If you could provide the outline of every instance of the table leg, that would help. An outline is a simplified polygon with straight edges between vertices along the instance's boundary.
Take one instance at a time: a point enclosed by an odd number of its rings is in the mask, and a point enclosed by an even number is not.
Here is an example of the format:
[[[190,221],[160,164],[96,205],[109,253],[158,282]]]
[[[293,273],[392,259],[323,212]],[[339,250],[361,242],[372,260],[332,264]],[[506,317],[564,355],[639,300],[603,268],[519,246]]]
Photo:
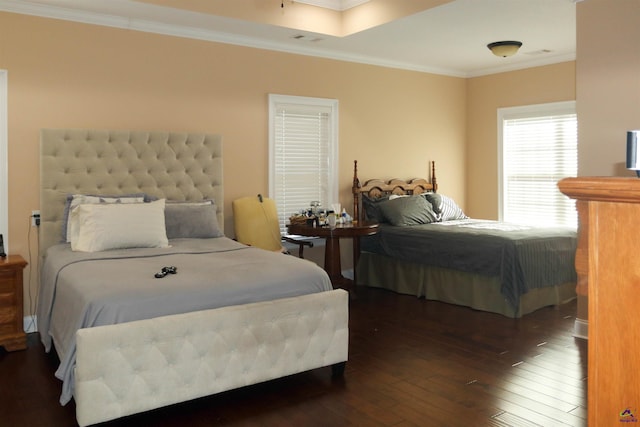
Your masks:
[[[360,237],[355,236],[352,240],[353,240],[353,292],[355,296],[358,282],[357,281],[357,274],[356,269],[360,254]]]
[[[340,253],[340,238],[331,236],[326,238],[325,251],[325,270],[328,274],[334,288],[339,287],[347,287],[350,292],[350,296],[354,296],[354,282],[342,275]]]
[[[334,287],[337,287],[344,284],[344,278],[341,272],[340,247],[339,242],[339,238],[330,236],[326,238],[325,249],[325,270],[328,274]]]

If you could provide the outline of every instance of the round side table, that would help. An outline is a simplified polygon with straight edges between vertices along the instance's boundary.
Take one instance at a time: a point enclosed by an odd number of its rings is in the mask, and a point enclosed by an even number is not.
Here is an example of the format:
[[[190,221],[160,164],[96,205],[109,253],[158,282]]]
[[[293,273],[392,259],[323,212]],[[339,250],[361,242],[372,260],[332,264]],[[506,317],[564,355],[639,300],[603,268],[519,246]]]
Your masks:
[[[324,269],[328,274],[334,287],[346,286],[350,286],[355,293],[356,277],[356,269],[357,263],[360,253],[360,237],[370,235],[376,234],[378,230],[378,223],[372,222],[361,221],[343,224],[338,224],[334,227],[326,226],[316,226],[304,224],[292,224],[288,226],[289,234],[299,235],[307,237],[322,237],[326,239]],[[353,258],[354,280],[347,279],[343,276],[341,270],[340,251],[339,238],[349,238],[353,239]]]

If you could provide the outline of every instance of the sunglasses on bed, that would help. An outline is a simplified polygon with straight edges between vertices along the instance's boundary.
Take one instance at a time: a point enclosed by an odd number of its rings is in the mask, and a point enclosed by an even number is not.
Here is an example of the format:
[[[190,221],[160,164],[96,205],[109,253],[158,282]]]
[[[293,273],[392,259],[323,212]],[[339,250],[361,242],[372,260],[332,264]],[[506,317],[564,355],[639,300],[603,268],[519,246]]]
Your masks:
[[[163,267],[162,270],[154,275],[155,278],[162,278],[169,274],[177,274],[177,268],[174,266],[170,266],[166,267]]]

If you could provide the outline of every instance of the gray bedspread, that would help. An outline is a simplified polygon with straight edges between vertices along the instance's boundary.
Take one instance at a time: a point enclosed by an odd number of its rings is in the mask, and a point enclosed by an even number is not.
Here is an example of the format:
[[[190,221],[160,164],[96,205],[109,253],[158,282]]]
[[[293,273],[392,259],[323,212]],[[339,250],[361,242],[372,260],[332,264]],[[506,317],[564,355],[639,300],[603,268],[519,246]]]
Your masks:
[[[177,239],[170,241],[171,247],[166,248],[114,250],[94,253],[72,252],[68,244],[56,245],[47,251],[42,268],[37,315],[40,336],[46,350],[50,351],[53,342],[60,358],[60,365],[55,375],[64,382],[60,402],[65,405],[73,395],[75,357],[75,333],[77,329],[132,321],[188,312],[283,298],[331,290],[331,283],[325,271],[310,261],[245,246],[225,237],[210,239]],[[153,276],[165,266],[177,266],[177,274],[170,274],[160,279]]]
[[[576,274],[575,270],[576,232],[565,228],[538,228],[485,220],[468,219],[438,223],[401,227],[381,224],[378,234],[362,239],[362,250],[425,265],[451,269],[500,278],[501,293],[515,309],[519,306],[520,297],[530,289],[576,281]]]

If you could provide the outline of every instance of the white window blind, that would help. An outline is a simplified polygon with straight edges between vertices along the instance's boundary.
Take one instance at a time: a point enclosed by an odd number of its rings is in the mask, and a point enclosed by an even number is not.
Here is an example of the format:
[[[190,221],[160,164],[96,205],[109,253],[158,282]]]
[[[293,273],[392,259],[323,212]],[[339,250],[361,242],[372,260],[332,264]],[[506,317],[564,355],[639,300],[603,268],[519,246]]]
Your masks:
[[[270,197],[275,200],[278,212],[281,234],[287,234],[286,225],[292,214],[309,207],[312,201],[319,201],[322,208],[337,202],[337,101],[328,99],[274,95],[270,95]]]
[[[499,122],[501,122],[502,162],[502,212],[501,219],[507,222],[541,226],[563,226],[577,228],[577,215],[574,202],[558,190],[557,183],[563,178],[577,175],[577,121],[574,102],[567,102],[525,107],[499,109]]]

